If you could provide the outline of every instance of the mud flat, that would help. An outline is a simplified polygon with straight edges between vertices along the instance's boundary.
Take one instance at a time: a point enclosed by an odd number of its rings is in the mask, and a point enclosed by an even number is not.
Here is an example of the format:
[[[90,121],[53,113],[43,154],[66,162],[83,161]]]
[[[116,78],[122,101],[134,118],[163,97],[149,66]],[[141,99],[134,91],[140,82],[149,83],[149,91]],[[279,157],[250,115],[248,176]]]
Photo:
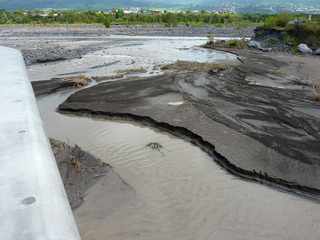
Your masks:
[[[55,111],[57,105],[70,95],[71,91],[64,91],[38,98],[38,103],[48,136],[80,147],[113,167],[114,171],[101,178],[91,187],[87,190],[82,204],[74,212],[83,240],[102,239],[122,240],[129,239],[161,240],[166,239],[190,240],[221,239],[231,240],[238,239],[282,240],[288,238],[293,240],[308,239],[317,240],[320,233],[318,225],[320,221],[319,206],[317,202],[307,200],[300,197],[239,179],[228,173],[212,161],[212,157],[200,148],[181,138],[152,127],[138,124],[132,121],[125,121],[118,119],[92,118],[87,115],[81,117],[71,114],[61,114]],[[162,146],[159,150],[150,148],[150,143],[157,143]],[[176,99],[169,103],[173,106],[181,104],[181,100]]]
[[[79,88],[84,87],[88,85],[92,82],[92,79],[83,75],[79,75],[81,76],[70,77],[60,78],[56,78],[49,80],[31,82],[34,92],[37,97],[41,95],[45,95],[57,92],[63,90],[71,88]]]
[[[312,80],[300,79],[297,68],[291,68],[288,63],[280,58],[249,51],[239,52],[243,63],[229,68],[222,72],[216,73],[197,72],[193,73],[172,73],[150,78],[117,82],[103,83],[75,93],[59,106],[59,111],[102,116],[111,116],[132,119],[156,126],[187,138],[215,156],[215,160],[226,169],[234,174],[251,180],[258,181],[313,198],[318,199],[320,195],[319,166],[320,147],[319,134],[320,119],[318,114],[320,107],[319,103],[314,100],[312,89]],[[304,67],[300,62],[296,62],[300,67]]]
[[[52,139],[50,139],[51,146],[57,162],[58,166],[66,191],[71,207],[74,209],[78,207],[83,203],[85,195],[88,189],[98,182],[100,178],[104,177],[112,172],[112,168],[107,164],[96,158],[92,155],[88,153],[83,151],[79,146],[70,146],[65,143]]]
[[[318,103],[314,101],[313,82],[317,76],[317,64],[312,58],[292,58],[288,55],[270,55],[252,52],[237,52],[240,61],[235,65],[223,64],[216,59],[230,59],[234,62],[235,57],[222,56],[215,51],[202,50],[191,46],[203,44],[205,40],[187,40],[183,38],[137,41],[124,37],[115,44],[103,43],[109,48],[82,59],[85,63],[72,64],[73,60],[29,66],[30,77],[35,80],[51,79],[57,75],[68,76],[70,72],[83,71],[97,81],[109,81],[82,90],[64,85],[63,79],[36,83],[44,95],[38,97],[38,104],[48,137],[65,142],[72,146],[77,145],[84,151],[112,167],[113,171],[109,171],[85,191],[82,203],[74,212],[83,240],[101,239],[122,240],[178,239],[189,240],[225,239],[230,240],[238,239],[283,240],[318,239],[320,234],[318,225],[320,221],[317,155],[315,144],[317,137],[311,134],[317,125]],[[149,69],[164,64],[165,75],[149,77],[124,77],[120,80],[110,78],[113,70],[138,68],[145,65]],[[313,199],[313,201],[288,193],[288,190]],[[243,178],[273,186],[272,188],[244,180]],[[299,143],[305,141],[312,146],[309,150]],[[302,161],[301,153],[305,154],[309,164]],[[279,147],[269,144],[273,137]],[[75,169],[76,165],[71,162],[71,168]],[[116,57],[125,56],[125,61]],[[56,111],[61,102],[60,112]],[[120,59],[120,64],[112,64]],[[89,44],[87,40],[80,45]],[[159,150],[151,147],[160,146]],[[171,64],[178,60],[178,64]]]

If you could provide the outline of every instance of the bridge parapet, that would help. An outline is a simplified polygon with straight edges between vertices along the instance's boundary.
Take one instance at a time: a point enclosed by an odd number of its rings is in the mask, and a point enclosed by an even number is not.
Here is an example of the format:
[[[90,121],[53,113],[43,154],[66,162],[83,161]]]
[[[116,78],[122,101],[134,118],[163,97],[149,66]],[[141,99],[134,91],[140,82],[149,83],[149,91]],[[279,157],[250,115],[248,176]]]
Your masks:
[[[28,78],[23,58],[20,52],[11,48],[0,47],[0,217],[1,221],[0,228],[0,240],[80,240],[80,238],[58,169],[47,138],[45,134],[32,88]]]

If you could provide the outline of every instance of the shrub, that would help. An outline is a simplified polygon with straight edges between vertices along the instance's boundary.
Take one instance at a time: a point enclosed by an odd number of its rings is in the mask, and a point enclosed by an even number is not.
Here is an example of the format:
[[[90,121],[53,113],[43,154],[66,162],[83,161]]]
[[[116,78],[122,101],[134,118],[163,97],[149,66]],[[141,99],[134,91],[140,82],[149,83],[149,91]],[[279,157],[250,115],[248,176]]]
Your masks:
[[[103,22],[103,24],[106,28],[110,28],[111,26],[111,19],[109,18],[105,18]]]
[[[268,28],[285,28],[287,25],[289,21],[293,20],[294,16],[286,13],[282,13],[282,14],[275,15],[268,17],[265,21],[265,22],[264,26]]]
[[[230,40],[225,42],[225,45],[227,48],[231,48],[242,49],[247,47],[247,44],[245,40],[241,39],[242,40]]]
[[[162,20],[165,24],[166,27],[173,27],[177,26],[178,22],[177,20],[177,16],[173,13],[169,13],[171,12],[167,13],[166,13],[162,15]]]
[[[217,41],[213,41],[213,40],[209,38],[209,40],[204,46],[204,47],[213,49],[218,48],[225,48],[242,49],[247,48],[247,43],[245,39],[235,40],[237,39],[230,40],[224,41],[226,40]]]
[[[296,25],[291,25],[287,26],[286,31],[286,32],[290,39],[294,44],[294,45],[298,45],[300,43],[304,43],[308,44],[311,48],[316,48],[320,47],[320,27],[318,23],[312,22],[307,22],[302,24]]]
[[[73,83],[74,87],[79,88],[83,87],[88,85],[91,80],[91,78],[84,75],[80,75],[80,76],[69,77],[65,78],[65,82],[66,81]]]

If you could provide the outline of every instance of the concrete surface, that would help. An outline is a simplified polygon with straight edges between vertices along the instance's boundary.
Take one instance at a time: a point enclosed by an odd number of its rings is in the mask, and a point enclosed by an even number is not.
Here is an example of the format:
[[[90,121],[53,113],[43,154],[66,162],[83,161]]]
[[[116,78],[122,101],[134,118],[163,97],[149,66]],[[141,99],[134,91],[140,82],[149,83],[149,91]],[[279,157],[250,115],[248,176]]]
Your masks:
[[[0,228],[0,239],[5,240],[76,240],[80,239],[58,170],[40,119],[33,92],[26,73],[25,66],[22,56],[18,51],[0,46],[0,69],[1,74],[0,81],[1,86],[0,91],[1,104],[0,109],[2,113],[0,120],[0,190],[0,217],[1,221]]]

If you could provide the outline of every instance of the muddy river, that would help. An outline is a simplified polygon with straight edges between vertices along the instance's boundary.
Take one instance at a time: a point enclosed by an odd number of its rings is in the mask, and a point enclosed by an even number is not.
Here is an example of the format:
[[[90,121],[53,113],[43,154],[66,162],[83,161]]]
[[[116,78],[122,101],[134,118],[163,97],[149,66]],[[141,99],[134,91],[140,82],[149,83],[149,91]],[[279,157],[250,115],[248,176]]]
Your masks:
[[[117,240],[149,239],[156,240],[200,240],[217,239],[230,240],[241,239],[245,240],[320,239],[320,208],[319,204],[288,193],[278,191],[262,185],[241,180],[229,174],[215,163],[210,156],[197,147],[183,140],[163,132],[131,122],[64,115],[55,112],[56,107],[70,95],[70,90],[39,98],[38,103],[48,137],[75,144],[113,166],[117,176],[105,176],[87,192],[84,204],[75,210],[75,215],[83,240],[98,240],[102,239]],[[186,40],[184,51],[174,47],[171,54],[169,46],[174,46],[174,39],[157,41],[158,46],[154,59],[152,52],[154,45],[147,40],[139,45],[142,50],[128,54],[122,47],[107,49],[83,58],[84,60],[101,54],[101,58],[130,58],[136,62],[150,68],[164,61],[174,61],[181,58],[174,53],[182,51],[181,55],[188,59],[197,55],[199,61],[209,59],[213,61],[228,59],[230,56],[212,52],[199,52],[194,48],[201,40]],[[30,74],[35,81],[39,73],[45,79],[52,75],[61,74],[68,69],[62,62],[43,66],[39,65],[30,68]],[[159,143],[162,147],[158,151],[146,146],[150,143]],[[163,49],[166,49],[169,60],[161,58]],[[105,66],[104,72],[94,72],[89,74],[106,74],[110,69]],[[133,43],[129,40],[127,45]]]
[[[93,41],[91,40],[72,41],[64,39],[60,39],[59,45],[69,48],[75,48],[84,47],[94,44],[99,45],[100,50],[91,52],[80,59],[76,59],[52,63],[34,65],[29,67],[29,76],[33,81],[49,79],[55,77],[69,76],[83,74],[94,76],[106,76],[115,74],[126,69],[142,69],[145,73],[138,76],[159,74],[160,65],[173,63],[178,60],[187,61],[210,62],[218,62],[229,61],[235,59],[233,55],[220,52],[215,52],[213,55],[211,51],[198,47],[206,42],[206,38],[170,38],[163,37],[159,38],[145,37],[128,38],[123,36],[121,37],[111,37]]]

